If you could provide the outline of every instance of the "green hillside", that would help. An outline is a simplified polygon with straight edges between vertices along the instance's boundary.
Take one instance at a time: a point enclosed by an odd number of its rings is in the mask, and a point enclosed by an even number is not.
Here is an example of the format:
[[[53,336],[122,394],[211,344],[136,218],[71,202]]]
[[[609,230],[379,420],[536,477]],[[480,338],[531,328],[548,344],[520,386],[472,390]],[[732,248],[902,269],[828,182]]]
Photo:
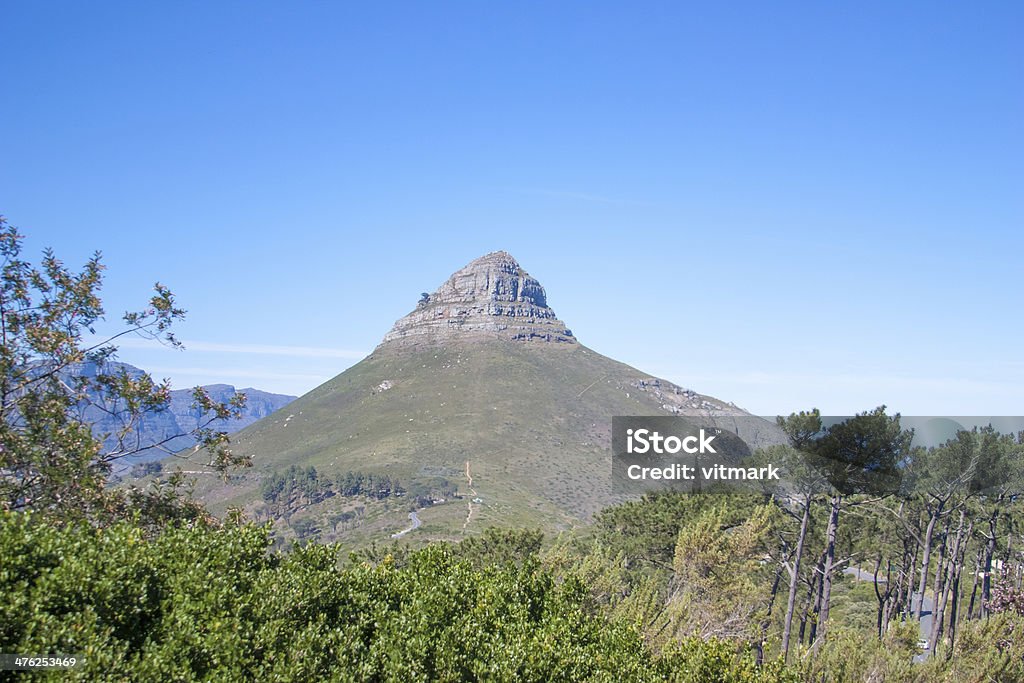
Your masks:
[[[613,415],[666,415],[664,394],[726,408],[715,400],[689,393],[579,345],[525,343],[497,338],[419,349],[387,344],[342,374],[233,437],[234,449],[253,457],[254,466],[225,485],[199,476],[198,492],[218,512],[234,505],[260,515],[260,481],[293,465],[315,468],[321,477],[351,472],[387,475],[407,487],[429,487],[447,479],[463,497],[420,510],[422,537],[452,537],[493,525],[521,527],[534,525],[553,530],[568,528],[620,499],[610,488],[610,429]],[[381,541],[405,526],[410,505],[407,497],[361,503],[367,510],[365,523],[338,536]],[[357,503],[335,496],[303,508],[295,514],[324,519]]]

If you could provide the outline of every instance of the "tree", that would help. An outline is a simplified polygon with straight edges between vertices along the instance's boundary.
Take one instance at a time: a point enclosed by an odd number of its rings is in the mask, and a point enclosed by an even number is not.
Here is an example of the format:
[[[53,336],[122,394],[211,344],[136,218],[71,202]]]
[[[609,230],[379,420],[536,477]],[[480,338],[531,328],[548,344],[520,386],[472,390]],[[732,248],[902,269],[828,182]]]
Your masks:
[[[799,449],[804,449],[824,433],[819,409],[792,414],[787,418],[777,417],[777,424],[786,434],[792,447],[779,446],[772,449],[768,458],[771,462],[777,462],[786,470],[789,483],[788,490],[784,492],[785,500],[779,503],[784,512],[799,520],[799,529],[791,567],[787,567],[790,575],[786,612],[784,617],[781,649],[784,660],[788,658],[803,554],[811,519],[812,505],[818,495],[828,490],[828,481],[825,475],[827,468],[821,466],[813,455]],[[793,504],[797,504],[799,512],[791,510]]]
[[[927,522],[921,539],[922,555],[916,601],[913,609],[915,618],[920,622],[924,611],[925,591],[936,529],[939,522],[957,509],[962,501],[957,500],[967,494],[970,482],[975,479],[979,457],[976,434],[962,430],[940,447],[915,451],[907,469],[912,491],[920,498],[923,505]]]
[[[803,412],[778,421],[794,448],[798,449],[809,468],[800,478],[805,484],[802,499],[804,504],[800,536],[806,536],[811,497],[825,482],[829,491],[829,515],[826,530],[826,545],[822,570],[817,634],[820,639],[825,635],[830,609],[832,581],[836,563],[836,545],[840,513],[844,498],[856,494],[888,495],[897,492],[901,483],[900,467],[908,455],[914,432],[901,430],[899,413],[891,417],[885,413],[885,405],[823,429],[819,411]],[[795,581],[791,580],[789,599],[793,600]],[[786,619],[791,624],[792,614],[788,614]],[[789,640],[787,635],[785,650],[789,648]]]
[[[981,532],[984,542],[982,566],[982,615],[987,616],[990,611],[989,603],[992,596],[994,564],[999,534],[998,529],[1008,507],[1024,493],[1024,432],[1016,434],[1002,434],[989,426],[975,432],[978,453],[976,472],[969,485],[970,490],[979,497],[983,511],[982,525],[988,529]]]
[[[831,590],[835,563],[835,548],[842,497],[861,493],[887,495],[898,491],[900,482],[899,468],[911,446],[914,432],[901,429],[899,413],[891,417],[885,413],[885,405],[871,410],[828,428],[824,436],[814,444],[813,450],[827,467],[827,476],[834,490],[830,500],[830,513],[826,536],[826,560],[823,577],[822,607],[819,616],[819,635],[824,636],[829,619]]]
[[[756,642],[762,637],[755,615],[764,611],[769,600],[764,597],[762,576],[766,543],[774,525],[772,507],[765,505],[754,508],[749,517],[738,524],[732,522],[733,513],[722,506],[707,509],[679,531],[674,553],[669,610],[679,610],[680,630],[703,638],[720,637]]]
[[[120,330],[96,341],[96,326],[106,318],[99,294],[104,269],[98,251],[77,274],[71,271],[47,248],[39,268],[21,258],[23,236],[0,216],[0,452],[0,509],[50,511],[58,517],[81,513],[90,515],[122,509],[139,491],[110,491],[105,486],[113,463],[145,448],[164,446],[179,434],[158,443],[143,443],[136,437],[141,419],[167,409],[170,401],[169,381],[157,382],[148,374],[134,375],[113,363],[117,353],[116,340],[129,334],[156,340],[175,348],[182,348],[171,327],[185,316],[169,289],[157,282],[146,309],[124,313]],[[200,387],[193,390],[194,407],[205,416],[191,434],[210,457],[205,464],[221,473],[248,462],[230,452],[226,434],[217,429],[218,421],[236,416],[246,397],[238,393],[229,403],[217,403]],[[116,417],[114,434],[95,434],[86,414],[97,410]],[[79,372],[83,363],[95,363],[97,373]]]

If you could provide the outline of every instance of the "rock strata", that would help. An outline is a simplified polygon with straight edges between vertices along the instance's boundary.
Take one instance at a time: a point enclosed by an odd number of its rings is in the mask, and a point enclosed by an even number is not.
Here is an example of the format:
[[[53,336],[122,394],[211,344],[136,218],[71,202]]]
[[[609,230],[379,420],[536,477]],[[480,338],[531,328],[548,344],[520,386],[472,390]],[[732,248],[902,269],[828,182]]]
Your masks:
[[[381,344],[420,345],[443,344],[450,341],[475,337],[501,337],[516,341],[573,344],[577,343],[572,333],[547,304],[545,291],[539,282],[527,273],[509,253],[500,250],[476,259],[455,273],[433,293],[422,297],[415,310],[398,320]]]

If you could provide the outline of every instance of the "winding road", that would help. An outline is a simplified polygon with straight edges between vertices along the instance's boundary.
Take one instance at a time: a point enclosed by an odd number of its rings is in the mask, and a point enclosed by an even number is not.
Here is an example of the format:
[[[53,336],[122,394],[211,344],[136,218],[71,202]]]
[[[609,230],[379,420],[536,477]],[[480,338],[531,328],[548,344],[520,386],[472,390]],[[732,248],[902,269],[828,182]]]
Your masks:
[[[397,539],[412,531],[420,527],[422,523],[416,511],[409,513],[408,517],[411,521],[411,526],[391,535],[391,539]],[[473,480],[470,469],[470,462],[467,460],[465,464],[465,475],[468,481],[468,487],[474,499],[477,495],[477,491],[473,487]],[[467,515],[462,528],[464,534],[473,516],[473,500],[472,497],[468,503]]]
[[[399,538],[408,533],[420,527],[423,524],[415,511],[409,513],[408,517],[412,523],[410,527],[391,535],[391,539]]]

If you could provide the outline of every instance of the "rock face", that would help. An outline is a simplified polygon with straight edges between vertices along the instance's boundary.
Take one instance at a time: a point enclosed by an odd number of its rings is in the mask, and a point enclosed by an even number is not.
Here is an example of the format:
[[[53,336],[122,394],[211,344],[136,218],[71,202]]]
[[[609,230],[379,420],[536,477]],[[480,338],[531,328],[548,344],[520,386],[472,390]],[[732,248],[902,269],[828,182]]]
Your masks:
[[[572,333],[547,304],[545,291],[539,282],[527,273],[509,253],[500,250],[476,259],[455,273],[432,294],[421,299],[415,310],[396,322],[392,329],[384,338],[382,345],[444,345],[447,341],[478,336],[495,336],[518,341],[572,344],[578,343]]]

